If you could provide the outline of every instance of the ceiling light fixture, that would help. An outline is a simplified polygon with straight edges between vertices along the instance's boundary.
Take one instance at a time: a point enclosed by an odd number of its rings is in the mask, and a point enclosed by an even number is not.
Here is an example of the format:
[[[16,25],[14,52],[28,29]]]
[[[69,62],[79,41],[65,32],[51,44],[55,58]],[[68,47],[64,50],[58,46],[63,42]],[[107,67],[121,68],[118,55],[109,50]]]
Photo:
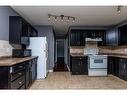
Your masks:
[[[121,12],[121,7],[123,6],[117,6],[117,13],[120,14]]]
[[[70,21],[75,22],[76,18],[72,16],[59,15],[56,15],[48,14],[48,20],[51,21],[51,20],[58,21]]]

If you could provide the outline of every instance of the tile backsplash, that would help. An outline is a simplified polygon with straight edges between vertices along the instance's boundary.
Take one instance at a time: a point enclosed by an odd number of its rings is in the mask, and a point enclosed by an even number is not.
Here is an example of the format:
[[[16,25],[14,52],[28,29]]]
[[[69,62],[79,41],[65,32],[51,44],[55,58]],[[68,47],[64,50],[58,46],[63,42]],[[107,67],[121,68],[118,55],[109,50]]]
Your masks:
[[[11,56],[12,55],[12,51],[13,47],[9,44],[9,41],[1,40],[0,41],[0,57],[7,56]]]
[[[119,46],[117,47],[100,47],[100,53],[107,53],[120,54],[127,54],[127,46]]]
[[[127,54],[127,46],[122,46],[114,47],[102,46],[97,48],[99,48],[99,53],[106,53],[119,54]],[[85,50],[86,46],[83,47],[81,46],[82,47],[78,46],[76,47],[70,47],[70,53],[78,53],[83,54],[84,52],[84,48]],[[95,48],[97,47],[93,46],[90,46],[90,47],[86,47],[88,48],[92,47]]]

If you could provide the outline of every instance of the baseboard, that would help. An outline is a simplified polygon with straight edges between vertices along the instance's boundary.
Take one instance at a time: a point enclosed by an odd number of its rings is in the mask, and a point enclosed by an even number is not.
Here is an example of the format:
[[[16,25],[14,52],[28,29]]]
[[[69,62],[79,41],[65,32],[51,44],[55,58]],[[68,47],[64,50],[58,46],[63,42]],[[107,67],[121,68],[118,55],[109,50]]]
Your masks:
[[[66,65],[68,70],[70,73],[70,69],[67,63]]]
[[[49,72],[53,72],[53,68],[52,70],[49,70]]]

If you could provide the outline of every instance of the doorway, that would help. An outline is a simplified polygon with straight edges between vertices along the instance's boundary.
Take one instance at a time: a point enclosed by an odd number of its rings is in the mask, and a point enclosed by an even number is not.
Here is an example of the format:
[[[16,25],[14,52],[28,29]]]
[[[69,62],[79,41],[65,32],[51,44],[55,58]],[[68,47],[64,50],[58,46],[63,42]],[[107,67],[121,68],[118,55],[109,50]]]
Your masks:
[[[67,67],[65,63],[65,39],[59,39],[61,38],[57,39],[56,40],[56,60],[55,64],[54,69],[55,72],[60,71],[67,71]]]

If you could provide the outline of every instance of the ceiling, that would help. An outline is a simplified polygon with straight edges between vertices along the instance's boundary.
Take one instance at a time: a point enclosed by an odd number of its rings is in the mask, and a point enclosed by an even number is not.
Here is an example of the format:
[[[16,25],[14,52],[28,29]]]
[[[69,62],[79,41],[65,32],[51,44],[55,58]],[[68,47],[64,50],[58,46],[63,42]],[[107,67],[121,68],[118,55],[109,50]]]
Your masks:
[[[122,6],[121,9],[122,10],[120,14],[117,13],[117,9],[116,6],[10,6],[23,17],[30,23],[33,25],[51,25],[53,26],[56,33],[60,34],[64,34],[68,31],[68,27],[71,26],[112,26],[117,24],[123,21],[127,20],[127,6]],[[61,15],[61,14],[66,15],[73,16],[77,18],[78,19],[74,22],[67,22],[57,21],[59,22],[52,21],[48,21],[48,14]]]

